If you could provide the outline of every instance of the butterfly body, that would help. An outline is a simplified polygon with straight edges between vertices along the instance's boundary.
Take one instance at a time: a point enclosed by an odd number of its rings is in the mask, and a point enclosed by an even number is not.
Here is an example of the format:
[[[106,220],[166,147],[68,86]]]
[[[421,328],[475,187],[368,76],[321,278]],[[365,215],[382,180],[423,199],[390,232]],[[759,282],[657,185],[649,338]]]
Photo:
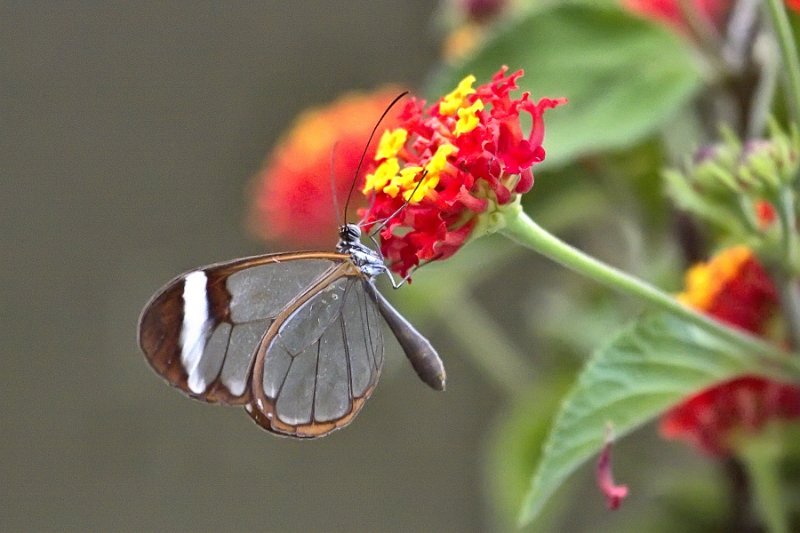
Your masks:
[[[387,302],[374,286],[375,276],[388,271],[380,254],[360,242],[360,228],[352,224],[342,225],[336,252],[303,252],[262,255],[212,265],[181,274],[162,288],[146,305],[139,322],[139,343],[153,369],[170,383],[195,399],[232,405],[244,405],[252,418],[266,430],[282,435],[309,438],[325,435],[351,422],[375,387],[383,365],[382,321],[387,322],[420,377],[434,389],[444,390],[445,370],[432,345]]]

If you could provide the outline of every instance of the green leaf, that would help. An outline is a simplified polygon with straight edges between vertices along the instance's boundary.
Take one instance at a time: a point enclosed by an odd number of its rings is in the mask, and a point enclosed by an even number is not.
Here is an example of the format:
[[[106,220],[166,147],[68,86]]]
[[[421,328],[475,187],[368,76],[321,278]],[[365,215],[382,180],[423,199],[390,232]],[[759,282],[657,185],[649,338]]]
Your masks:
[[[541,460],[532,481],[532,485],[521,510],[520,521],[527,524],[538,515],[546,501],[565,479],[583,463],[602,449],[608,424],[612,427],[616,438],[624,435],[652,419],[690,394],[719,382],[744,374],[754,374],[783,379],[798,378],[797,371],[784,367],[782,371],[734,345],[670,314],[654,314],[641,319],[617,336],[609,345],[595,353],[582,371],[577,383],[565,399],[551,431]]]
[[[515,70],[522,67],[527,73],[520,83],[523,89],[531,91],[534,97],[567,97],[570,103],[546,113],[548,164],[562,164],[582,154],[628,146],[654,131],[672,117],[702,85],[699,66],[687,44],[667,29],[628,14],[617,7],[594,3],[556,2],[553,6],[537,9],[498,29],[498,33],[463,64],[445,68],[434,77],[427,93],[433,98],[449,92],[464,75],[473,73],[481,80],[487,80],[504,64]]]

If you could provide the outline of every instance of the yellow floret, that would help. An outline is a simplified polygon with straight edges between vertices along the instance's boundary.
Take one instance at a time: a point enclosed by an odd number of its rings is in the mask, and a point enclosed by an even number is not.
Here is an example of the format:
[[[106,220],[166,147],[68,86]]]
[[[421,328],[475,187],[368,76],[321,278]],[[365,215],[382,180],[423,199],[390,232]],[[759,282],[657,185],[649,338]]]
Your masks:
[[[417,183],[414,183],[413,186],[404,191],[403,196],[405,200],[409,201],[409,203],[416,203],[422,200],[429,192],[434,190],[439,181],[438,175],[432,176],[426,174],[421,184],[417,188]]]
[[[407,139],[408,133],[404,128],[396,128],[398,129],[384,131],[379,142],[379,145],[375,155],[375,161],[396,157],[404,145]]]
[[[427,171],[429,176],[436,176],[447,167],[447,157],[451,155],[457,151],[457,148],[453,145],[449,143],[446,143],[439,146],[436,151],[427,164],[425,168]]]
[[[469,107],[458,109],[458,120],[455,127],[454,132],[456,136],[472,131],[479,124],[480,120],[476,113],[484,109],[484,104],[479,98]]]
[[[390,183],[383,188],[383,192],[392,197],[396,197],[401,191],[405,191],[409,189],[413,189],[416,184],[416,177],[422,170],[422,168],[418,166],[410,166],[401,170],[398,174],[394,176]]]
[[[452,92],[443,97],[439,105],[439,112],[443,115],[453,115],[463,104],[464,99],[469,95],[474,93],[476,91],[471,87],[476,80],[475,75],[469,75],[464,78]]]
[[[378,166],[374,173],[371,173],[366,176],[365,184],[362,190],[363,195],[372,191],[379,191],[396,176],[399,170],[399,163],[397,158],[392,157],[387,159]]]

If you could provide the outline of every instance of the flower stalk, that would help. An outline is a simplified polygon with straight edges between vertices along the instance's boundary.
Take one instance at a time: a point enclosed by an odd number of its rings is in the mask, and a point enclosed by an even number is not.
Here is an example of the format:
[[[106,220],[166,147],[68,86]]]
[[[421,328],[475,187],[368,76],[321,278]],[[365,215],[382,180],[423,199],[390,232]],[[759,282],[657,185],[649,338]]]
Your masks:
[[[774,29],[782,56],[787,85],[787,103],[794,123],[800,123],[800,61],[789,21],[783,0],[767,0],[767,7]]]
[[[447,299],[439,299],[434,306],[434,310],[450,328],[464,348],[462,353],[468,356],[477,367],[502,391],[517,396],[528,390],[536,374],[535,369],[527,360],[517,355],[516,351],[500,333],[497,328],[486,326],[493,323],[493,318],[480,306],[475,304],[469,296],[460,291],[449,292]]]
[[[761,517],[770,533],[786,533],[790,532],[786,508],[782,501],[782,494],[779,463],[780,457],[780,449],[779,440],[767,430],[762,436],[751,438],[739,448],[739,457],[743,463],[751,481],[756,503]]]
[[[658,309],[672,313],[709,332],[732,343],[749,352],[781,365],[798,366],[783,351],[769,343],[725,325],[684,305],[672,296],[644,281],[591,257],[557,238],[545,230],[520,210],[517,216],[507,217],[508,224],[501,232],[506,236],[523,246],[532,249],[558,263],[615,290],[642,299]]]
[[[781,227],[781,234],[783,254],[783,263],[786,269],[793,273],[796,271],[797,251],[797,231],[794,193],[788,185],[783,185],[778,192],[775,204]]]
[[[786,331],[789,344],[794,351],[800,348],[800,292],[797,285],[797,279],[783,272],[779,271],[772,274],[778,291],[781,309],[786,326]]]

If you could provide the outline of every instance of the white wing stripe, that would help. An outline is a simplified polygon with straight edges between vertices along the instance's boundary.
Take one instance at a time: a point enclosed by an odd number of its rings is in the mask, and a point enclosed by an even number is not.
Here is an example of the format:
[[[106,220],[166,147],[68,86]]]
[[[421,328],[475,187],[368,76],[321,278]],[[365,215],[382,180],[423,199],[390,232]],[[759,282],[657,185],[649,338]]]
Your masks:
[[[207,295],[207,277],[203,271],[194,271],[187,275],[184,281],[183,296],[183,319],[180,337],[181,351],[181,361],[187,374],[191,375],[199,363],[205,347],[206,337],[209,321],[209,309]]]

